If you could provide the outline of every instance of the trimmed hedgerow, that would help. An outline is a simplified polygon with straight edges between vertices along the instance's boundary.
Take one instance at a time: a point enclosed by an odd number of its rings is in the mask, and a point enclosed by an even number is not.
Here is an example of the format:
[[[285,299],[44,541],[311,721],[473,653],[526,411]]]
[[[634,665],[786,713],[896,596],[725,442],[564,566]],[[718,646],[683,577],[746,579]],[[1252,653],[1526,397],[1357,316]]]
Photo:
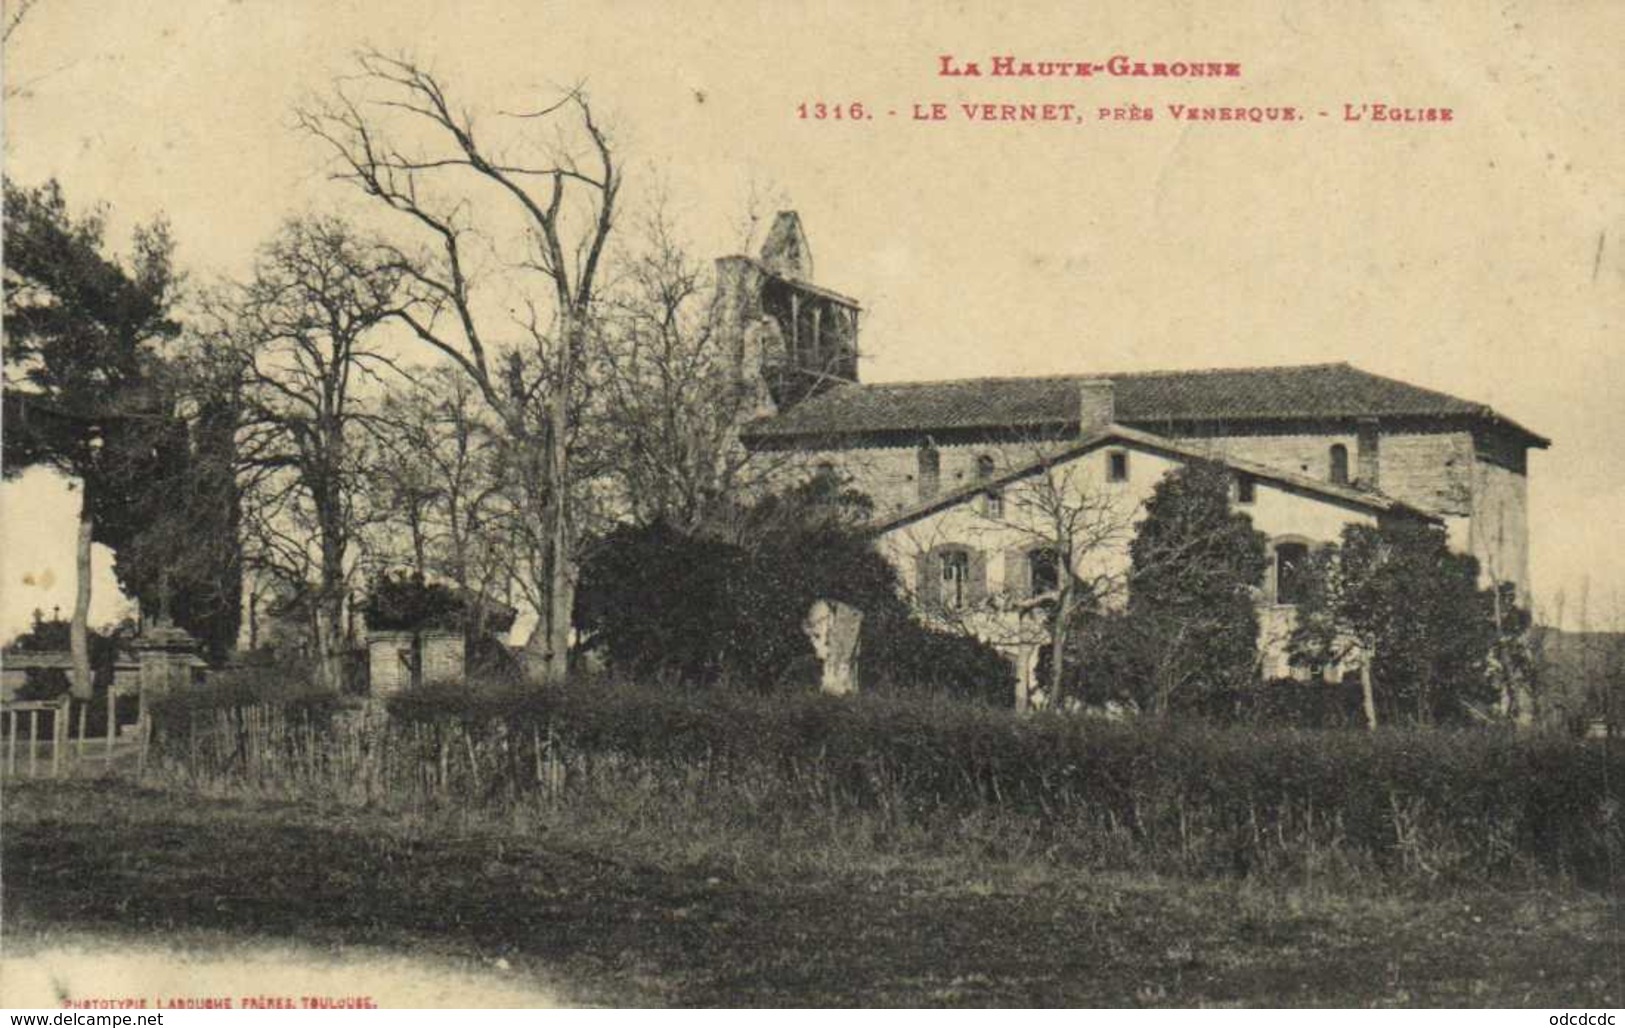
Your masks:
[[[997,822],[1002,837],[1020,836],[1055,859],[1206,874],[1342,873],[1481,880],[1556,873],[1590,883],[1607,880],[1619,851],[1624,758],[1603,741],[1507,730],[1318,732],[1145,721],[1116,723],[1056,715],[1025,716],[954,702],[647,689],[602,684],[498,696],[464,689],[409,691],[390,700],[388,717],[333,719],[324,742],[296,733],[282,736],[325,748],[320,759],[282,756],[282,765],[299,783],[384,802],[600,804],[636,798],[641,816],[697,820],[723,829],[829,831],[860,820],[882,835],[949,847],[977,845],[964,826]],[[267,775],[244,761],[256,748],[224,731],[187,740],[181,724],[168,737],[167,759],[202,780],[267,782]]]
[[[246,665],[225,670],[212,671],[204,681],[166,692],[149,701],[149,712],[158,726],[169,727],[196,716],[209,716],[220,711],[233,711],[259,706],[269,706],[294,715],[329,720],[340,710],[355,705],[356,701],[315,685],[307,675],[266,666]]]

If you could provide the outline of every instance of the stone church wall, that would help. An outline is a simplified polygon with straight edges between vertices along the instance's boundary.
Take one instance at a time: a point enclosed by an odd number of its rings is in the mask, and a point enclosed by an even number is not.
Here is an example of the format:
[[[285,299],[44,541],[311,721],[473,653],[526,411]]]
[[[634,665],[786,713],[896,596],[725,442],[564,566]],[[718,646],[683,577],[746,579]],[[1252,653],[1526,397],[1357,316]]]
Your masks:
[[[795,471],[803,476],[815,473],[820,465],[827,464],[855,488],[874,500],[877,514],[889,514],[910,508],[925,498],[920,488],[920,446],[860,446],[836,449],[810,450],[799,456]],[[1016,466],[1028,464],[1044,451],[1046,444],[1027,441],[1015,442],[981,441],[973,443],[952,443],[937,445],[939,473],[936,496],[963,488],[978,481],[980,458],[992,457],[995,477]],[[770,450],[756,459],[769,461],[776,455]]]

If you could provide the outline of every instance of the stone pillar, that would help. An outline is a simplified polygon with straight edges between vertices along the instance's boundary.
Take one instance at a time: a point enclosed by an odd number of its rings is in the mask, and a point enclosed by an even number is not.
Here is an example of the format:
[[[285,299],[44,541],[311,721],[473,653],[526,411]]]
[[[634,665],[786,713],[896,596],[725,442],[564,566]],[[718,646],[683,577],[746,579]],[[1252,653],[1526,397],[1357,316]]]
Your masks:
[[[373,697],[384,697],[411,687],[414,675],[413,633],[402,631],[373,631],[368,633],[369,679],[369,691]]]
[[[846,695],[858,692],[857,662],[863,613],[855,607],[834,600],[819,600],[812,605],[803,625],[822,666],[820,686],[822,692],[837,695]]]
[[[138,660],[140,716],[145,721],[148,703],[167,693],[190,685],[194,668],[202,664],[197,640],[184,630],[165,620],[159,620],[134,640],[133,645]]]
[[[432,628],[420,631],[421,675],[420,680],[422,684],[464,684],[466,677],[466,646],[464,633],[457,629]]]

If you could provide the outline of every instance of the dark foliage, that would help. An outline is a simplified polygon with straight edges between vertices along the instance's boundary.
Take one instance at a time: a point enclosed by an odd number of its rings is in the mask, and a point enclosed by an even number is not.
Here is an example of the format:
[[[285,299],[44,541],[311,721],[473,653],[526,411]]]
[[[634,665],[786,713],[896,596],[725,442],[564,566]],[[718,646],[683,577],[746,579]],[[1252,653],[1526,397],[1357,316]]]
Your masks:
[[[970,635],[931,628],[910,617],[906,611],[889,611],[865,622],[861,641],[859,672],[861,689],[881,693],[927,693],[1009,709],[1015,702],[1015,674],[1011,663],[991,647]]]
[[[620,528],[593,546],[583,566],[575,614],[587,648],[600,650],[610,666],[638,677],[693,683],[729,682],[763,690],[807,686],[816,680],[817,660],[802,626],[811,605],[822,598],[847,603],[864,612],[858,669],[867,688],[934,688],[956,695],[1004,704],[1014,694],[1010,666],[987,646],[967,637],[931,630],[914,621],[900,596],[894,570],[855,527],[869,510],[867,500],[821,477],[785,495],[769,497],[740,513],[730,541],[683,533],[663,523]]]
[[[132,529],[129,542],[118,551],[115,569],[126,592],[139,598],[144,610],[164,612],[201,641],[207,657],[221,663],[235,647],[242,616],[243,558],[240,542],[241,498],[236,478],[238,405],[235,395],[207,379],[176,372],[167,386],[174,393],[189,391],[204,393],[173,437],[171,449],[154,451],[165,460],[161,475],[151,476],[137,502],[123,509]]]
[[[1091,704],[1114,702],[1151,713],[1190,713],[1229,717],[1256,681],[1258,632],[1255,596],[1266,565],[1265,541],[1246,515],[1230,510],[1231,474],[1221,465],[1194,461],[1165,476],[1157,483],[1130,546],[1131,564],[1125,608],[1084,616],[1072,647],[1077,669],[1069,672],[1066,692]]]
[[[283,715],[320,725],[327,725],[334,714],[345,707],[346,699],[329,691],[316,688],[309,673],[291,673],[283,667],[247,665],[211,672],[204,682],[168,692],[149,701],[149,713],[171,731],[191,731],[198,718],[259,708],[274,710]]]
[[[1361,706],[1361,688],[1357,674],[1351,674],[1336,682],[1282,678],[1265,681],[1241,694],[1232,712],[1237,721],[1275,727],[1314,729],[1332,729],[1353,728],[1363,725]]]
[[[135,231],[132,259],[124,264],[105,256],[101,213],[74,219],[55,181],[37,189],[5,186],[5,267],[8,385],[27,384],[7,394],[4,473],[11,476],[30,466],[50,466],[81,481],[95,540],[113,548],[119,584],[149,612],[166,614],[202,639],[217,658],[233,644],[238,627],[241,568],[236,542],[237,498],[233,475],[234,427],[230,398],[207,391],[198,411],[182,415],[184,376],[157,351],[181,329],[170,313],[178,280],[171,263],[173,244],[162,221]]]
[[[350,789],[354,773],[334,763],[336,755],[374,753],[366,795],[495,803],[539,789],[563,802],[575,790],[644,790],[646,802],[688,811],[696,801],[727,820],[877,817],[897,831],[956,834],[969,818],[996,814],[1005,829],[1029,833],[1045,850],[1086,864],[1224,875],[1341,871],[1425,880],[1494,881],[1553,873],[1606,884],[1623,840],[1615,812],[1625,797],[1625,754],[1605,744],[1550,733],[1395,729],[1373,732],[1308,732],[1142,720],[1115,722],[1051,715],[1020,717],[967,704],[877,697],[759,696],[737,691],[650,689],[591,682],[557,690],[509,692],[430,688],[393,696],[387,723],[349,724],[361,738],[312,739],[290,762],[310,783]],[[241,774],[241,739],[191,717],[161,714],[155,730],[159,755],[197,774]]]
[[[1505,588],[1499,594],[1478,587],[1479,565],[1473,557],[1451,551],[1443,526],[1399,521],[1379,527],[1349,525],[1343,533],[1341,545],[1327,548],[1311,559],[1307,589],[1291,644],[1294,661],[1301,665],[1333,665],[1348,659],[1369,659],[1379,722],[1462,722],[1495,702],[1501,694],[1493,675],[1528,675],[1528,649],[1518,644],[1528,631],[1529,619]]]
[[[105,430],[101,483],[94,493],[97,539],[114,550],[114,571],[124,592],[135,598],[149,615],[166,616],[198,638],[211,661],[222,662],[234,647],[241,621],[242,555],[239,541],[240,499],[235,476],[236,405],[228,392],[205,401],[187,418],[174,413],[182,406],[182,392],[199,386],[171,368],[158,386],[163,402],[149,416],[111,421]]]
[[[427,628],[462,628],[467,606],[454,590],[445,584],[428,582],[415,573],[391,573],[379,576],[372,584],[364,603],[363,609],[369,629],[396,631],[415,631]]]
[[[115,665],[121,649],[133,632],[133,625],[124,625],[110,632],[88,631],[87,636],[95,692],[102,695],[111,684]],[[70,647],[70,622],[58,618],[44,619],[36,615],[36,620],[29,631],[18,636],[10,645],[9,650],[22,653],[66,653]],[[26,673],[26,681],[16,697],[23,700],[51,700],[68,693],[72,685],[66,670],[54,668],[29,668]]]

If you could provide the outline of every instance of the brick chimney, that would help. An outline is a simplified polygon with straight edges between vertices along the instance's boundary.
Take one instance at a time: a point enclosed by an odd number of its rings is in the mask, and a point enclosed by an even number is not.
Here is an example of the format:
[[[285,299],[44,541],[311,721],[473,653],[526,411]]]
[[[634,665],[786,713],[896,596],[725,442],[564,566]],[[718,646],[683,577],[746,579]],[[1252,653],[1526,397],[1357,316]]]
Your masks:
[[[1114,383],[1109,379],[1090,379],[1079,382],[1079,435],[1087,435],[1115,422]]]

